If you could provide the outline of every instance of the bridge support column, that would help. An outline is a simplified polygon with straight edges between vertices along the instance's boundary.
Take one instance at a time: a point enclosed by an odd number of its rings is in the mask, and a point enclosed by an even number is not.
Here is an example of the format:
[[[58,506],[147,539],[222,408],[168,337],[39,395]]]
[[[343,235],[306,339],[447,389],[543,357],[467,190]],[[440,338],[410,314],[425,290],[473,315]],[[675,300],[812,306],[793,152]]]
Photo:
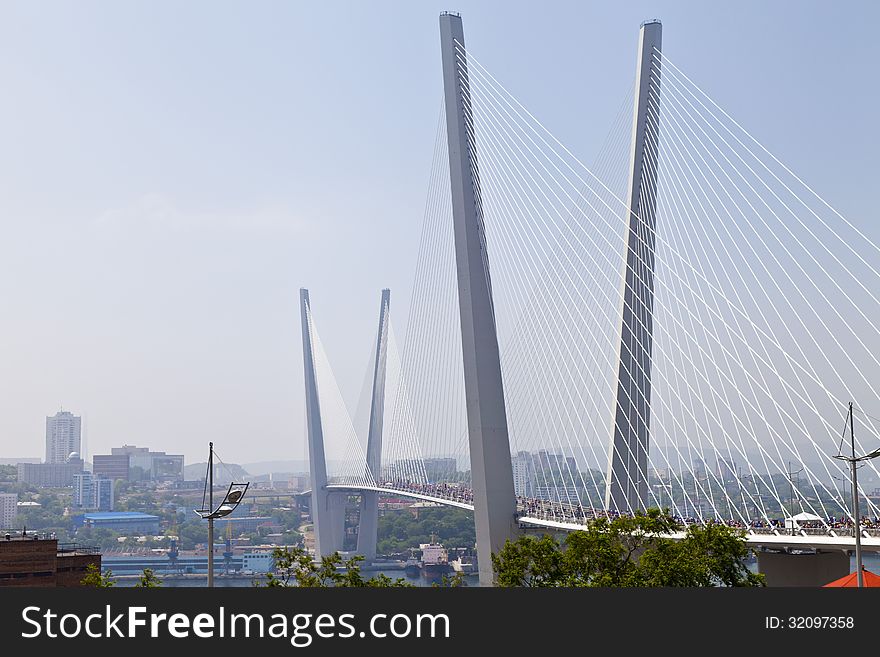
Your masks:
[[[646,508],[648,499],[647,460],[649,439],[654,281],[656,189],[656,165],[646,166],[646,160],[656,164],[656,147],[646,140],[650,96],[659,91],[660,65],[654,55],[660,51],[662,29],[659,21],[649,21],[641,25],[632,132],[630,170],[627,199],[629,227],[627,241],[627,254],[622,274],[621,336],[619,350],[619,371],[606,485],[606,509],[627,512]]]
[[[386,364],[387,356],[388,323],[390,310],[390,289],[382,289],[374,366],[370,418],[366,457],[367,465],[376,483],[380,483],[381,465],[382,437],[384,417]],[[375,559],[376,555],[378,512],[378,493],[374,491],[362,491],[361,498],[357,550],[358,554],[364,556],[368,563]]]
[[[320,404],[317,387],[312,339],[312,320],[308,290],[300,289],[300,296],[307,421],[307,432],[311,489],[311,512],[314,530],[316,556],[326,556],[342,549],[343,545],[345,507],[347,495],[338,493],[331,493],[326,489],[327,477]]]
[[[506,540],[515,536],[515,498],[502,377],[489,271],[489,264],[482,217],[476,145],[469,137],[466,127],[465,106],[470,104],[464,34],[460,16],[444,12],[440,17],[440,28],[456,261],[472,483],[480,582],[487,586],[494,582],[491,555],[502,548]]]

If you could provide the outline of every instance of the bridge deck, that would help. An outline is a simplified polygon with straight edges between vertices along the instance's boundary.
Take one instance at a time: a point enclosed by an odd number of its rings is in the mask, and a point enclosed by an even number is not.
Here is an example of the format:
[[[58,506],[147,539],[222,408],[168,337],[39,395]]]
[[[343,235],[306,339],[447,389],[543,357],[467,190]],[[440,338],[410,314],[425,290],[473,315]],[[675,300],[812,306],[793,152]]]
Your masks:
[[[752,547],[775,548],[782,549],[786,548],[832,550],[855,550],[855,541],[853,536],[834,536],[827,534],[794,535],[779,533],[760,533],[747,530],[746,543]],[[329,484],[326,489],[332,490],[358,492],[365,490],[426,501],[473,511],[473,504],[462,500],[448,498],[421,492],[383,486],[357,486],[341,484]],[[560,531],[578,531],[584,529],[584,524],[579,522],[563,521],[526,515],[518,515],[519,524],[525,527],[550,529]],[[861,541],[862,548],[867,551],[880,552],[880,536],[864,536]],[[669,535],[671,539],[679,540],[684,537],[683,531]]]

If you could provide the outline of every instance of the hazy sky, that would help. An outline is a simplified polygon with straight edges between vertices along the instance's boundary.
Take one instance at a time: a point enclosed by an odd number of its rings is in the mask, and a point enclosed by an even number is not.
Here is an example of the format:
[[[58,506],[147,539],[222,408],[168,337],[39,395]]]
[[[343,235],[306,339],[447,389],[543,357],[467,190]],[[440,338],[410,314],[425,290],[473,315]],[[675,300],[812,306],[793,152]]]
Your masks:
[[[84,416],[91,455],[125,442],[185,454],[189,462],[202,459],[210,438],[225,461],[302,459],[305,451],[298,287],[310,287],[317,325],[346,395],[354,400],[360,389],[383,286],[391,287],[393,311],[401,334],[413,273],[441,95],[437,15],[444,9],[461,10],[469,49],[584,162],[591,162],[633,78],[639,22],[662,18],[664,51],[740,122],[853,221],[876,221],[877,123],[878,2],[460,2],[454,6],[432,2],[106,2],[0,2],[0,372],[0,456],[43,456],[45,417],[62,406]]]

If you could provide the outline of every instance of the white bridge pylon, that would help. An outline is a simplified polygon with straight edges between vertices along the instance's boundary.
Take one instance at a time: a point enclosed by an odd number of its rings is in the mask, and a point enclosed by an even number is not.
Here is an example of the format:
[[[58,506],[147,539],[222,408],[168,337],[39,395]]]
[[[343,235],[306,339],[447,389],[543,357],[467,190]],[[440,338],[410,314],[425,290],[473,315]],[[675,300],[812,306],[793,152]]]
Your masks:
[[[640,32],[639,76],[624,97],[597,159],[588,167],[538,120],[464,44],[458,16],[443,16],[445,101],[438,126],[413,290],[399,351],[391,322],[387,322],[380,459],[370,455],[368,431],[356,434],[317,336],[310,347],[321,428],[313,433],[326,445],[324,491],[382,491],[474,506],[483,550],[516,523],[571,529],[601,514],[627,514],[650,507],[668,508],[683,524],[723,522],[746,528],[756,536],[783,536],[791,542],[844,541],[852,533],[847,471],[837,455],[848,402],[853,400],[857,452],[869,453],[880,440],[880,234],[875,226],[840,214],[724,110],[659,47],[659,23],[647,22]],[[488,325],[496,339],[501,381],[475,375],[473,366]],[[863,536],[880,527],[880,507],[860,489],[868,520]],[[487,459],[481,431],[499,437],[503,423],[507,446]],[[792,537],[786,533],[785,518],[804,513],[814,517]],[[478,238],[472,254],[461,234],[463,211]],[[460,285],[475,280],[489,293],[476,302],[472,286],[463,300]],[[480,404],[493,392],[492,412]],[[863,466],[880,478],[873,461]]]

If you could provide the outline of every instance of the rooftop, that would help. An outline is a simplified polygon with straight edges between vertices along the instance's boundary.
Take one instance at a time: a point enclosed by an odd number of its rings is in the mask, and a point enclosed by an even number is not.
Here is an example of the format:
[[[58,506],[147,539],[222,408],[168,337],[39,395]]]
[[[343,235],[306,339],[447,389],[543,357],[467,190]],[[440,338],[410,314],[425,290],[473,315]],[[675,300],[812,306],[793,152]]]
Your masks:
[[[13,534],[8,532],[0,535],[0,542],[13,541],[42,541],[49,540],[56,541],[56,539],[43,536],[42,537],[35,533],[29,533],[23,536],[19,533]]]
[[[91,520],[131,520],[135,519],[144,520],[157,520],[160,518],[154,515],[137,512],[95,512],[84,514],[84,518]]]
[[[66,543],[59,543],[57,550],[58,556],[92,555],[101,554],[101,549],[97,546],[89,546],[77,543],[70,542]]]

